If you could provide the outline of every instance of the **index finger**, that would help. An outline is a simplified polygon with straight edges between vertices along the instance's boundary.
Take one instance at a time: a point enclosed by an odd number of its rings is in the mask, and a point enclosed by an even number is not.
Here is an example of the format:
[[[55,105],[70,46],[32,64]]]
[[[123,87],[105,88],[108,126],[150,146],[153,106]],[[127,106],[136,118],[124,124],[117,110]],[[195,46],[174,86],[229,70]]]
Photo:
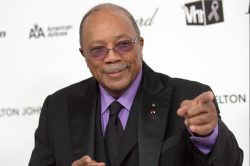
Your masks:
[[[200,95],[195,98],[195,100],[198,100],[196,101],[204,103],[214,100],[214,95],[212,91],[207,91],[200,94]]]
[[[80,159],[84,162],[82,163],[91,163],[92,160],[90,156],[86,155],[87,156],[84,156]]]
[[[90,163],[92,159],[87,155],[85,156],[84,156],[81,158],[73,162],[71,166],[83,166]]]

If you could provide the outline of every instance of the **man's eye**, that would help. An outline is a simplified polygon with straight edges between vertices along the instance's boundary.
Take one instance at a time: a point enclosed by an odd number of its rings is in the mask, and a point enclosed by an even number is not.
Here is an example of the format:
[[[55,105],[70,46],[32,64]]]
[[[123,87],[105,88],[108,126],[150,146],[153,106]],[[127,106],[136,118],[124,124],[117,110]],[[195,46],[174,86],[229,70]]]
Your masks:
[[[105,47],[101,46],[99,46],[97,47],[91,48],[90,51],[96,51],[105,50]]]
[[[121,46],[126,45],[124,46],[129,45],[130,45],[131,42],[127,40],[126,41],[122,41],[116,44],[117,46]]]

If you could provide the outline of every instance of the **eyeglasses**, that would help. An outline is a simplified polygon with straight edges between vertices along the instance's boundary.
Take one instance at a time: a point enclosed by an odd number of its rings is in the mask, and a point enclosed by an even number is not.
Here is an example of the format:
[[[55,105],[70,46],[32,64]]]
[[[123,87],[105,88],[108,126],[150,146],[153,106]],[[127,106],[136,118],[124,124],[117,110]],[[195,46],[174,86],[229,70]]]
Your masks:
[[[123,55],[127,53],[132,50],[134,46],[138,41],[139,37],[134,38],[136,39],[130,40],[124,40],[119,42],[112,48],[107,48],[103,46],[100,46],[92,48],[88,50],[84,49],[87,55],[94,59],[102,59],[107,55],[110,50],[112,50],[116,53],[120,55]]]

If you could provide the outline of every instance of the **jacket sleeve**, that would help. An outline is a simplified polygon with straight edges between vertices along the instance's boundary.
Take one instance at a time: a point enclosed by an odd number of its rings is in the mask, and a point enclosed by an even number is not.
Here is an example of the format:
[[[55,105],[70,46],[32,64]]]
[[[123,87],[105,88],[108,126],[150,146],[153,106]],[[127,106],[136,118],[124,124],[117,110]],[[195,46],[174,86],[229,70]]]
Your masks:
[[[242,166],[243,160],[243,152],[239,146],[236,139],[234,135],[227,127],[223,122],[221,119],[220,114],[219,108],[217,103],[215,99],[214,102],[216,109],[217,109],[219,118],[218,123],[218,134],[216,142],[211,152],[207,155],[202,155],[204,154],[197,155],[197,157],[209,166]],[[196,154],[201,152],[196,152],[199,150],[195,149],[197,150],[194,150]]]
[[[217,141],[211,153],[208,157],[208,159],[209,165],[216,166],[242,166],[243,160],[243,152],[238,145],[234,135],[233,134],[221,120],[220,121],[219,119],[218,124],[219,129]]]
[[[236,139],[234,135],[227,127],[223,122],[221,119],[220,112],[216,99],[213,100],[215,106],[218,113],[218,134],[217,139],[210,153],[206,155],[200,152],[194,145],[190,139],[189,144],[189,148],[192,152],[194,157],[191,165],[194,166],[194,165],[201,166],[199,165],[206,166],[242,166],[243,160],[243,152],[239,146]],[[200,86],[200,93],[207,91],[212,90],[209,86],[205,85],[206,86]]]

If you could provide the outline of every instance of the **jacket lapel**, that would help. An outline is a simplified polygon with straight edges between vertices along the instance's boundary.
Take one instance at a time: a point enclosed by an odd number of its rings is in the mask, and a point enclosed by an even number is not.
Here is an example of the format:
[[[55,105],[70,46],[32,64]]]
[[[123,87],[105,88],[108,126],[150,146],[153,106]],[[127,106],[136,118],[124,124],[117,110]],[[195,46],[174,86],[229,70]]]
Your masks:
[[[73,160],[76,160],[80,158],[84,155],[88,155],[92,157],[94,157],[94,144],[95,122],[95,115],[97,103],[98,102],[97,97],[98,96],[97,85],[96,80],[92,78],[88,81],[88,85],[82,86],[82,89],[80,89],[80,93],[68,97],[69,109],[69,125],[71,140],[72,148]]]
[[[139,160],[140,166],[146,166],[159,165],[159,161],[162,143],[164,136],[167,122],[169,105],[170,105],[172,90],[173,89],[171,85],[162,85],[160,79],[149,67],[144,64],[144,78],[142,87],[141,104],[141,108],[142,108],[139,112],[138,133],[139,155],[140,156]]]

